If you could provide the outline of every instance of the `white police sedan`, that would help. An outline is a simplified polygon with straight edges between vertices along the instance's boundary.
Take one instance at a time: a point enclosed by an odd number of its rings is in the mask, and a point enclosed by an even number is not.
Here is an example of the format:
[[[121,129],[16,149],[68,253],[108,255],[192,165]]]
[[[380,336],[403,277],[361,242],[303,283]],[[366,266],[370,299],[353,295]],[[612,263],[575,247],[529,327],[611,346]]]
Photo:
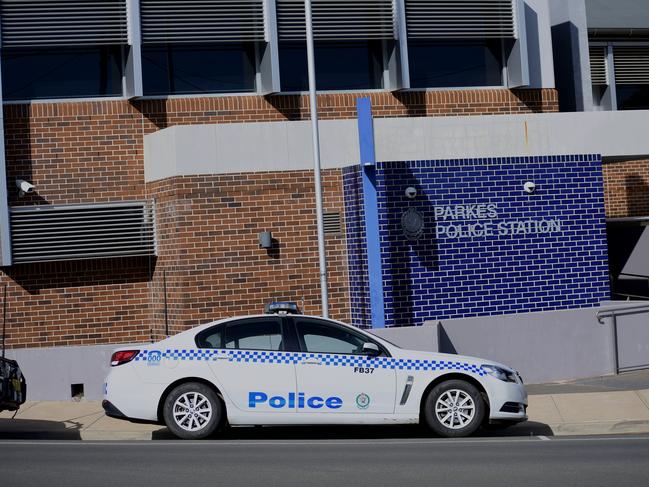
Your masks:
[[[508,367],[486,360],[455,355],[405,350],[369,333],[337,321],[294,314],[295,306],[278,305],[274,314],[225,319],[200,326],[159,342],[141,347],[119,349],[112,355],[110,372],[106,380],[103,406],[107,415],[123,419],[162,422],[177,436],[188,440],[208,437],[226,422],[232,426],[255,425],[368,424],[424,423],[439,435],[450,437],[468,436],[484,423],[507,425],[526,420],[527,395],[519,375]]]

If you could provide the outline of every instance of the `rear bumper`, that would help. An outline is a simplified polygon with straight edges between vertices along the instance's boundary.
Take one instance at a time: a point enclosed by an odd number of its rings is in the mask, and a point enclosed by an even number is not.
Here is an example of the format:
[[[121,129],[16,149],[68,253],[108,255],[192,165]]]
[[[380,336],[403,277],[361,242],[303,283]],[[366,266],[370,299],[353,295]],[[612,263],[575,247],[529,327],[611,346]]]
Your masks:
[[[106,415],[113,418],[120,419],[128,420],[127,416],[125,415],[116,407],[108,400],[102,400],[102,407]]]

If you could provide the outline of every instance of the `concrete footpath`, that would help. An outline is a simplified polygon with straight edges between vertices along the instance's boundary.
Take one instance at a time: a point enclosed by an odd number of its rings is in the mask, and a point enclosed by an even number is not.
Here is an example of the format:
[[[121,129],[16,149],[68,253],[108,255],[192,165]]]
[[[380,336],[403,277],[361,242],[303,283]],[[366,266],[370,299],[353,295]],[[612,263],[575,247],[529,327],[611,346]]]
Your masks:
[[[559,384],[529,385],[529,421],[503,431],[492,430],[482,431],[481,436],[586,435],[636,433],[649,433],[649,371]],[[99,401],[77,402],[27,402],[19,411],[13,420],[10,412],[0,412],[0,439],[65,439],[88,440],[135,440],[168,439],[173,438],[168,430],[160,425],[138,424],[105,417]],[[352,428],[295,428],[251,429],[233,429],[225,434],[230,438],[276,438],[278,434],[285,438],[297,437],[330,438],[339,436],[372,437],[420,435],[410,427]]]

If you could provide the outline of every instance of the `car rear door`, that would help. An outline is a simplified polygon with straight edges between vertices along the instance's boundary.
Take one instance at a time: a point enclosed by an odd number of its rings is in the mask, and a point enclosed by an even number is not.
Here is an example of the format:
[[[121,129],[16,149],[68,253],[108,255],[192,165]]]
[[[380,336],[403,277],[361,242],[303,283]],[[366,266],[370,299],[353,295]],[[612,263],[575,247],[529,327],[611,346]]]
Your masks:
[[[373,358],[362,354],[363,343],[373,341],[361,333],[327,320],[297,316],[292,318],[301,352],[301,358],[296,364],[297,392],[302,401],[298,401],[298,413],[319,413],[342,414],[348,413],[389,414],[394,412],[396,389],[396,374],[386,350],[381,345],[382,355]]]
[[[295,363],[296,353],[290,352],[284,332],[285,326],[280,316],[269,316],[230,321],[206,331],[197,337],[200,346],[207,348],[215,348],[217,352],[209,363],[210,369],[223,389],[223,392],[238,409],[247,412],[258,412],[289,413],[295,411],[295,406],[288,399],[295,394]]]

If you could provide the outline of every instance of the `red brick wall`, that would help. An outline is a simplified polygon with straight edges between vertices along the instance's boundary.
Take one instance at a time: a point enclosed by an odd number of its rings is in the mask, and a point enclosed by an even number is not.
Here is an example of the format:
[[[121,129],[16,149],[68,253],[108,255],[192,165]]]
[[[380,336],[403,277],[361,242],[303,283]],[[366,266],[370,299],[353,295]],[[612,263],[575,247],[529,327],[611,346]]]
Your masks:
[[[108,343],[118,343],[128,341],[147,341],[151,335],[151,314],[149,310],[150,294],[149,285],[153,262],[147,258],[121,258],[89,261],[46,263],[14,266],[5,270],[1,284],[7,284],[8,347],[38,347]],[[0,298],[3,291],[0,287]]]
[[[263,183],[269,175],[217,176],[205,179],[171,180],[144,186],[143,135],[171,125],[307,119],[308,96],[261,96],[178,98],[166,100],[41,103],[4,106],[8,189],[11,205],[102,202],[158,196],[160,252],[157,261],[120,259],[53,264],[17,265],[0,274],[0,285],[8,284],[8,346],[15,347],[129,342],[148,339],[153,328],[158,337],[164,326],[162,274],[166,269],[170,318],[174,331],[209,319],[241,312],[257,312],[271,296],[304,301],[305,311],[317,313],[319,294],[313,210],[310,175],[273,176],[272,183]],[[376,117],[466,115],[551,112],[559,110],[556,90],[523,90],[487,89],[477,90],[369,94]],[[348,315],[343,236],[329,238],[330,272],[333,316],[345,319]],[[355,118],[355,94],[320,94],[318,101],[322,119]],[[255,245],[261,226],[274,232],[280,243],[280,259],[273,259]],[[340,175],[332,171],[325,180],[329,209],[341,210]],[[262,216],[256,214],[255,202],[244,197],[241,181],[253,182],[266,202]],[[18,198],[15,178],[27,179],[36,185],[37,193]],[[243,206],[228,206],[228,201],[211,201],[221,193]]]
[[[264,304],[272,300],[296,300],[306,313],[320,314],[320,291],[313,175],[310,171],[297,171],[185,177],[178,177],[149,184],[147,188],[150,197],[156,197],[160,255],[153,282],[155,319],[160,333],[164,328],[163,274],[166,270],[169,321],[171,332],[177,332],[210,320],[229,316],[262,312]],[[329,275],[329,293],[332,318],[349,319],[345,242],[342,234],[328,234],[326,239]],[[340,170],[326,170],[322,176],[326,212],[340,212],[343,219],[342,182]],[[262,231],[271,231],[275,241],[273,250],[259,248],[258,234]]]
[[[649,160],[634,160],[626,161],[605,163],[603,167],[606,215],[610,218],[619,217],[649,216]]]
[[[7,169],[11,204],[101,202],[142,197],[144,188],[143,138],[146,134],[171,125],[291,120],[308,119],[308,97],[275,95],[266,97],[252,96],[198,98],[176,98],[168,100],[74,102],[64,103],[37,103],[30,105],[6,105],[4,109]],[[501,114],[549,112],[558,110],[556,90],[524,90],[486,89],[477,90],[393,93],[385,92],[369,93],[376,117]],[[321,119],[355,118],[355,94],[325,94],[318,97]],[[38,194],[18,199],[14,182],[16,178],[27,179],[36,185]]]

